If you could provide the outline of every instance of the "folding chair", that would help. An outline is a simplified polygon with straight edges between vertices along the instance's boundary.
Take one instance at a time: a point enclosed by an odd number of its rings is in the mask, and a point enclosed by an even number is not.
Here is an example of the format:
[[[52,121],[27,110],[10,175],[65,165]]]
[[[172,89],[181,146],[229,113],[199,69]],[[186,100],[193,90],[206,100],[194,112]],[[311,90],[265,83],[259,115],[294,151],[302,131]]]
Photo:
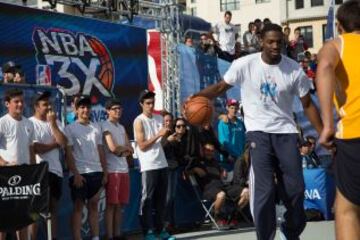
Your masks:
[[[209,220],[213,223],[217,230],[221,230],[220,229],[214,218],[211,213],[212,209],[213,210],[215,203],[216,202],[211,203],[207,200],[202,198],[201,196],[202,196],[198,183],[194,175],[190,174],[188,177],[192,186],[196,196],[205,212],[206,213],[204,218],[207,219],[211,219]],[[210,206],[208,207],[206,206],[210,204]]]

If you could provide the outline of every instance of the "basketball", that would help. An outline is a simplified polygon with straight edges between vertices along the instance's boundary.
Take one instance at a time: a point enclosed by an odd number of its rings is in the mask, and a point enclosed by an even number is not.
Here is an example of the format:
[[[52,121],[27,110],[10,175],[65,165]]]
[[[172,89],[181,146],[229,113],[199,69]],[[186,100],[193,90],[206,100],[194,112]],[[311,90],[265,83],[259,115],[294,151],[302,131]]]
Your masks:
[[[203,125],[211,122],[212,115],[213,113],[213,107],[211,102],[208,98],[201,96],[196,96],[187,101],[184,105],[184,116],[191,125]]]

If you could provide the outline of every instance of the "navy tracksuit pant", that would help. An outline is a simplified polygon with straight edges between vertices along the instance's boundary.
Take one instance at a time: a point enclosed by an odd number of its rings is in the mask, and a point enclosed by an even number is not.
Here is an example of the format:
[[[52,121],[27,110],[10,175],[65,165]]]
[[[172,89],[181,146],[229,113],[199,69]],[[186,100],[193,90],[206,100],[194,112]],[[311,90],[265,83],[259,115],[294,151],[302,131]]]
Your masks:
[[[304,229],[306,224],[305,219],[304,204],[304,182],[299,150],[298,149],[298,134],[276,134],[257,131],[247,132],[247,140],[250,145],[251,168],[250,171],[250,205],[255,224],[257,236],[258,240],[265,240],[274,239],[276,231],[276,214],[275,210],[276,192],[284,203],[287,210],[284,215],[285,220],[281,226],[281,230],[288,240],[296,240]]]

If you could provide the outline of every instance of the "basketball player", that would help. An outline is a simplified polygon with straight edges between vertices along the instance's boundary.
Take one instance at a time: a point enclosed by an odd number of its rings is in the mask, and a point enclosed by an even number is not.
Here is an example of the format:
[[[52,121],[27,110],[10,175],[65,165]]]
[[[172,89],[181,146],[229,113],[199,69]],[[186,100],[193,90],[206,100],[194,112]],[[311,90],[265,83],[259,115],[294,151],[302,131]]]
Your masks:
[[[31,121],[23,116],[24,102],[23,92],[18,89],[10,89],[5,92],[5,105],[8,110],[7,114],[0,118],[0,166],[6,166],[26,164],[35,164],[35,156],[33,147],[34,135],[34,127]],[[16,232],[17,234],[17,238],[21,240],[28,239],[28,226]],[[0,240],[6,240],[6,234],[1,232],[0,233]]]
[[[328,148],[336,147],[335,162],[335,171],[337,190],[336,194],[335,215],[336,239],[356,240],[360,238],[360,160],[359,156],[360,142],[360,70],[359,66],[360,46],[360,0],[349,0],[339,7],[337,14],[339,37],[326,43],[320,51],[316,80],[324,127],[319,140],[322,145]],[[332,99],[335,94],[335,104],[340,120],[338,124],[336,134],[333,119],[333,106]]]
[[[284,222],[281,227],[281,233],[288,239],[298,239],[306,225],[303,205],[304,197],[304,182],[299,151],[297,146],[298,142],[297,128],[292,116],[292,105],[294,97],[300,97],[305,113],[318,132],[322,131],[322,126],[318,111],[312,102],[309,94],[310,86],[310,81],[304,73],[299,64],[287,57],[280,54],[283,35],[281,26],[274,24],[266,24],[261,32],[261,40],[262,52],[249,55],[234,61],[230,68],[219,83],[210,86],[196,94],[212,99],[223,94],[234,85],[240,86],[245,118],[245,124],[247,131],[247,140],[250,144],[251,167],[250,172],[250,205],[255,224],[258,239],[263,240],[274,239],[276,231],[275,202],[275,190],[274,173],[278,181],[278,186],[282,191],[282,199],[287,209]]]
[[[161,143],[161,138],[169,132],[169,128],[163,127],[163,120],[161,116],[153,114],[155,101],[155,93],[145,90],[140,93],[139,102],[143,112],[134,120],[134,135],[136,143],[136,152],[138,156],[140,164],[140,169],[142,176],[142,195],[139,213],[144,233],[145,233],[145,240],[153,240],[160,239],[173,240],[175,238],[165,231],[164,226],[166,207],[166,201],[168,178],[168,165]],[[153,215],[153,209],[155,209],[155,218]],[[153,219],[156,219],[155,223]]]

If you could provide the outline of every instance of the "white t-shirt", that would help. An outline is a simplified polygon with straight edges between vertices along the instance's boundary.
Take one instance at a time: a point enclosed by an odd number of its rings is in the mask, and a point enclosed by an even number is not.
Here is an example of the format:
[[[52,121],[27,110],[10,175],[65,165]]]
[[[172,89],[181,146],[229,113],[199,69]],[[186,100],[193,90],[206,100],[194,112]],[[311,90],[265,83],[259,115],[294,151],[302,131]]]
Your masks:
[[[105,153],[107,164],[107,170],[112,173],[128,173],[128,165],[125,157],[120,157],[112,153],[111,152],[108,147],[105,140],[104,141],[105,149]],[[119,123],[114,124],[108,120],[102,122],[102,133],[108,132],[110,133],[115,144],[118,145],[124,146],[126,143],[126,132],[123,126]]]
[[[296,125],[293,119],[292,111],[293,101],[295,96],[303,97],[307,94],[310,88],[309,80],[298,63],[291,59],[283,55],[280,63],[276,65],[270,65],[265,63],[261,57],[261,53],[256,53],[236,60],[232,64],[230,68],[224,76],[225,82],[231,85],[239,85],[241,93],[245,117],[245,124],[247,131],[261,131],[269,133],[297,133]]]
[[[168,167],[167,161],[161,144],[161,138],[159,138],[152,146],[145,151],[141,151],[137,143],[135,149],[135,150],[140,162],[140,168],[141,172],[152,170],[160,169]],[[144,140],[148,140],[157,134],[163,126],[163,121],[162,117],[157,115],[153,115],[152,118],[149,118],[143,114],[140,114],[134,121],[134,125],[139,121],[141,121],[143,127],[144,133]],[[135,140],[136,138],[136,131],[134,130]]]
[[[238,34],[238,30],[236,26],[230,23],[231,24],[226,24],[225,22],[222,22],[215,24],[213,28],[213,32],[217,34],[219,43],[222,50],[227,52],[231,54],[235,54],[236,32]]]
[[[49,122],[40,120],[34,117],[34,116],[28,119],[33,122],[35,132],[34,135],[34,142],[37,142],[45,144],[50,144],[56,141],[53,135],[54,135]],[[59,177],[63,177],[63,171],[62,166],[60,162],[60,150],[61,149],[57,148],[56,149],[52,149],[52,150],[42,154],[36,154],[36,162],[39,163],[44,161],[48,162],[49,166],[49,172],[53,173],[59,176]],[[62,131],[63,133],[63,129],[61,125],[60,121],[57,120],[57,124],[61,132]]]
[[[28,118],[22,117],[21,121],[16,120],[8,114],[7,114],[0,118],[0,155],[5,161],[10,162],[15,161],[17,165],[26,164],[30,164],[30,154],[29,147],[33,144],[34,138],[34,127],[32,123]]]
[[[101,165],[98,149],[98,145],[102,145],[102,136],[100,127],[95,123],[90,123],[86,125],[75,122],[65,127],[65,133],[68,139],[68,145],[73,147],[73,154],[75,162],[75,166],[80,174],[96,172],[103,172]]]

